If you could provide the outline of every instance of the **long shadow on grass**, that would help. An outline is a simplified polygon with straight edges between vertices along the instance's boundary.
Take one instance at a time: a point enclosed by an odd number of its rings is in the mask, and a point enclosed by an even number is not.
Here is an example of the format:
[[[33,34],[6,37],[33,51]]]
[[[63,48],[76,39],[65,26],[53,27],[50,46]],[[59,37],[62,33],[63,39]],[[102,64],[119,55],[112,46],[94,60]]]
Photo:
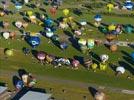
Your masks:
[[[119,65],[122,66],[132,74],[134,75],[134,68],[127,63],[123,61],[119,61]]]
[[[69,35],[69,39],[68,39],[71,43],[74,48],[79,51],[81,51],[80,48],[80,47],[77,41],[78,41],[78,38],[74,38],[71,32],[67,31],[64,31],[64,32],[68,37]]]
[[[123,56],[123,59],[129,63],[129,64],[134,65],[134,62],[131,57],[130,54],[129,54],[125,51],[121,51],[121,53],[122,53],[126,56]]]
[[[89,92],[90,92],[92,96],[93,98],[98,91],[96,89],[92,87],[88,87]]]

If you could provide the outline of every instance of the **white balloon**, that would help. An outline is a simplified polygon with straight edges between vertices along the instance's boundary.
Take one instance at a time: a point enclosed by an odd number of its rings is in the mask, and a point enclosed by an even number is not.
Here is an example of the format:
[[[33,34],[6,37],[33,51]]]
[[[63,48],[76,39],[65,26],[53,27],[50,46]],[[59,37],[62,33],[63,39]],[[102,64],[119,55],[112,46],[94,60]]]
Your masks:
[[[125,72],[125,68],[121,66],[117,67],[116,70],[117,72],[121,72],[123,75]]]
[[[105,54],[102,54],[100,57],[101,61],[106,62],[109,58],[109,56]]]
[[[15,25],[17,28],[21,28],[23,24],[22,22],[18,21],[15,23]]]
[[[25,3],[28,3],[30,1],[28,0],[24,0]]]
[[[4,32],[3,35],[4,38],[7,39],[10,37],[10,33],[8,32]]]

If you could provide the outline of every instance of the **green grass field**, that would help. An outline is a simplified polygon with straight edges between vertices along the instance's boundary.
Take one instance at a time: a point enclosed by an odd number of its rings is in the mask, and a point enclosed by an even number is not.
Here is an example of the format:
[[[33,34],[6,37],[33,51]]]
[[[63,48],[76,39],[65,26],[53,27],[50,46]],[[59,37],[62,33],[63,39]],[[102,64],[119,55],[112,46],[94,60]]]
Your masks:
[[[109,59],[108,63],[112,63],[116,65],[121,65],[122,63],[124,64],[126,69],[126,73],[120,76],[116,77],[114,69],[113,69],[109,66],[105,72],[101,71],[98,68],[96,73],[91,70],[87,70],[81,65],[79,70],[75,70],[69,69],[65,67],[58,69],[54,69],[51,65],[47,64],[42,66],[38,61],[36,58],[32,58],[33,56],[31,53],[29,56],[25,56],[22,51],[22,48],[25,47],[32,49],[26,42],[26,41],[20,39],[20,35],[18,35],[14,40],[8,39],[10,40],[6,40],[1,37],[0,40],[0,69],[3,70],[13,71],[17,71],[20,69],[24,69],[27,71],[37,75],[56,77],[61,79],[78,81],[82,82],[95,84],[103,86],[110,87],[120,88],[134,90],[134,85],[133,87],[134,81],[133,74],[132,74],[134,70],[134,65],[129,56],[132,51],[134,51],[134,49],[130,47],[118,47],[118,48],[117,52],[112,52],[106,47],[102,45],[98,46],[95,46],[93,50],[94,54],[93,59],[99,62],[96,58],[102,54],[108,54],[110,58]],[[88,55],[83,54],[79,51],[73,47],[69,41],[69,47],[66,51],[62,51],[52,43],[48,43],[48,39],[45,37],[41,37],[41,44],[35,49],[38,50],[42,50],[50,54],[53,54],[59,56],[65,57],[72,58],[75,56],[83,57]],[[130,24],[134,25],[134,18],[130,17],[125,17],[109,16],[103,15],[102,14],[103,18],[102,22],[108,24],[112,23],[119,24],[117,23],[124,24]],[[11,24],[10,25],[7,30],[0,27],[1,32],[2,31],[7,31],[9,30],[18,32],[18,34],[20,34],[19,30],[12,24],[15,21],[22,20],[22,16],[18,13],[17,14],[1,17],[0,18],[0,22],[3,21],[7,21]],[[97,28],[96,28],[89,25],[86,27],[93,30],[92,32],[88,32],[88,30],[86,35],[81,36],[81,38],[92,38],[105,40],[105,36],[103,33],[99,32]],[[77,22],[81,21],[82,20],[86,20],[91,23],[93,24],[94,22],[94,14],[91,13],[78,16],[71,12],[70,15],[74,17]],[[128,95],[117,93],[112,93],[108,91],[109,99],[107,100],[127,100],[124,98],[130,99],[130,100],[134,98],[132,95]],[[39,81],[39,83],[37,86],[45,88],[47,88],[47,86],[52,86],[56,88],[56,93],[54,93],[55,97],[60,98],[57,100],[59,100],[64,97],[58,92],[57,94],[57,92],[59,87],[65,87],[65,86],[57,84],[54,85],[50,83],[46,83],[46,87],[42,85],[46,82],[43,82]],[[129,34],[123,33],[115,40],[125,41],[126,39],[131,42],[133,42],[134,40],[134,34]],[[88,95],[88,91],[83,89],[84,93],[78,92],[80,90],[76,90],[69,93],[67,93],[65,97],[67,97],[72,93],[74,93],[74,98],[69,97],[69,99],[67,100],[74,100],[78,99],[77,94],[81,94],[81,99],[83,94],[84,95]],[[49,12],[46,13],[52,18],[56,19],[62,16],[63,16],[62,11],[62,9],[66,7],[66,6],[70,8],[74,6],[70,4],[64,4],[58,11],[56,16],[51,16]],[[29,25],[26,29],[26,31],[37,32],[44,29],[42,28],[44,27],[36,25],[30,24]],[[4,50],[4,48],[7,48],[14,49],[14,56],[10,57],[7,58],[9,59],[5,59]],[[65,37],[70,37],[65,34],[63,30],[59,29],[55,32],[62,38],[61,40],[68,39]],[[12,87],[11,83],[11,79],[7,79],[0,76],[0,80],[9,82],[10,83],[10,87]],[[33,10],[32,9],[25,6],[24,6],[22,10],[21,11],[29,10]],[[35,12],[44,13],[37,8],[32,11]],[[14,10],[14,6],[12,4],[9,8],[13,10]],[[50,6],[42,6],[48,10]],[[132,77],[132,79],[127,79],[127,75]],[[73,34],[70,30],[70,29],[66,30],[69,31],[71,35],[72,34]],[[88,98],[92,98],[91,96]]]

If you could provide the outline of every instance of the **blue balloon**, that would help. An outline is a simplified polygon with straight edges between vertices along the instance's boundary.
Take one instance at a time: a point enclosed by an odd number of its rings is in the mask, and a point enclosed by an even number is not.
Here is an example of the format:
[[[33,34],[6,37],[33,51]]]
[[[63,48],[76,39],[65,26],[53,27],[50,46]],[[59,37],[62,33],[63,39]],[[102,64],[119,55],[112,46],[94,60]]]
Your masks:
[[[128,10],[132,10],[133,6],[134,6],[132,2],[130,1],[132,0],[127,0],[125,4],[125,6]]]
[[[130,55],[133,60],[134,60],[134,52],[132,52],[131,55]]]
[[[66,42],[62,42],[60,45],[61,49],[67,49],[68,45]]]
[[[52,25],[53,24],[53,20],[49,18],[47,18],[44,22],[47,27],[48,25],[48,27]]]
[[[22,89],[24,85],[23,81],[19,80],[16,85],[17,90],[18,89]]]
[[[22,8],[22,4],[20,3],[16,3],[15,6],[16,9],[19,10]]]
[[[98,14],[94,16],[94,19],[97,21],[101,21],[102,20],[102,16]]]
[[[36,36],[31,36],[28,40],[28,41],[33,48],[37,47],[40,43],[40,38]]]

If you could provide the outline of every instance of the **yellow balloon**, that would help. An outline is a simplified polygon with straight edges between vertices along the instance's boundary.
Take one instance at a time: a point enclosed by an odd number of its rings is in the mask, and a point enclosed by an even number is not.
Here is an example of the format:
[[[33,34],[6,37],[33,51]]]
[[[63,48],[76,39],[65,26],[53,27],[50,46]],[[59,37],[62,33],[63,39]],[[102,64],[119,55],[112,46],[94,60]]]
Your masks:
[[[68,19],[66,18],[64,18],[63,21],[65,23],[67,23]]]
[[[108,30],[111,31],[116,29],[116,26],[113,24],[112,24],[108,26]]]
[[[63,12],[66,17],[69,13],[69,10],[68,9],[64,9]]]

